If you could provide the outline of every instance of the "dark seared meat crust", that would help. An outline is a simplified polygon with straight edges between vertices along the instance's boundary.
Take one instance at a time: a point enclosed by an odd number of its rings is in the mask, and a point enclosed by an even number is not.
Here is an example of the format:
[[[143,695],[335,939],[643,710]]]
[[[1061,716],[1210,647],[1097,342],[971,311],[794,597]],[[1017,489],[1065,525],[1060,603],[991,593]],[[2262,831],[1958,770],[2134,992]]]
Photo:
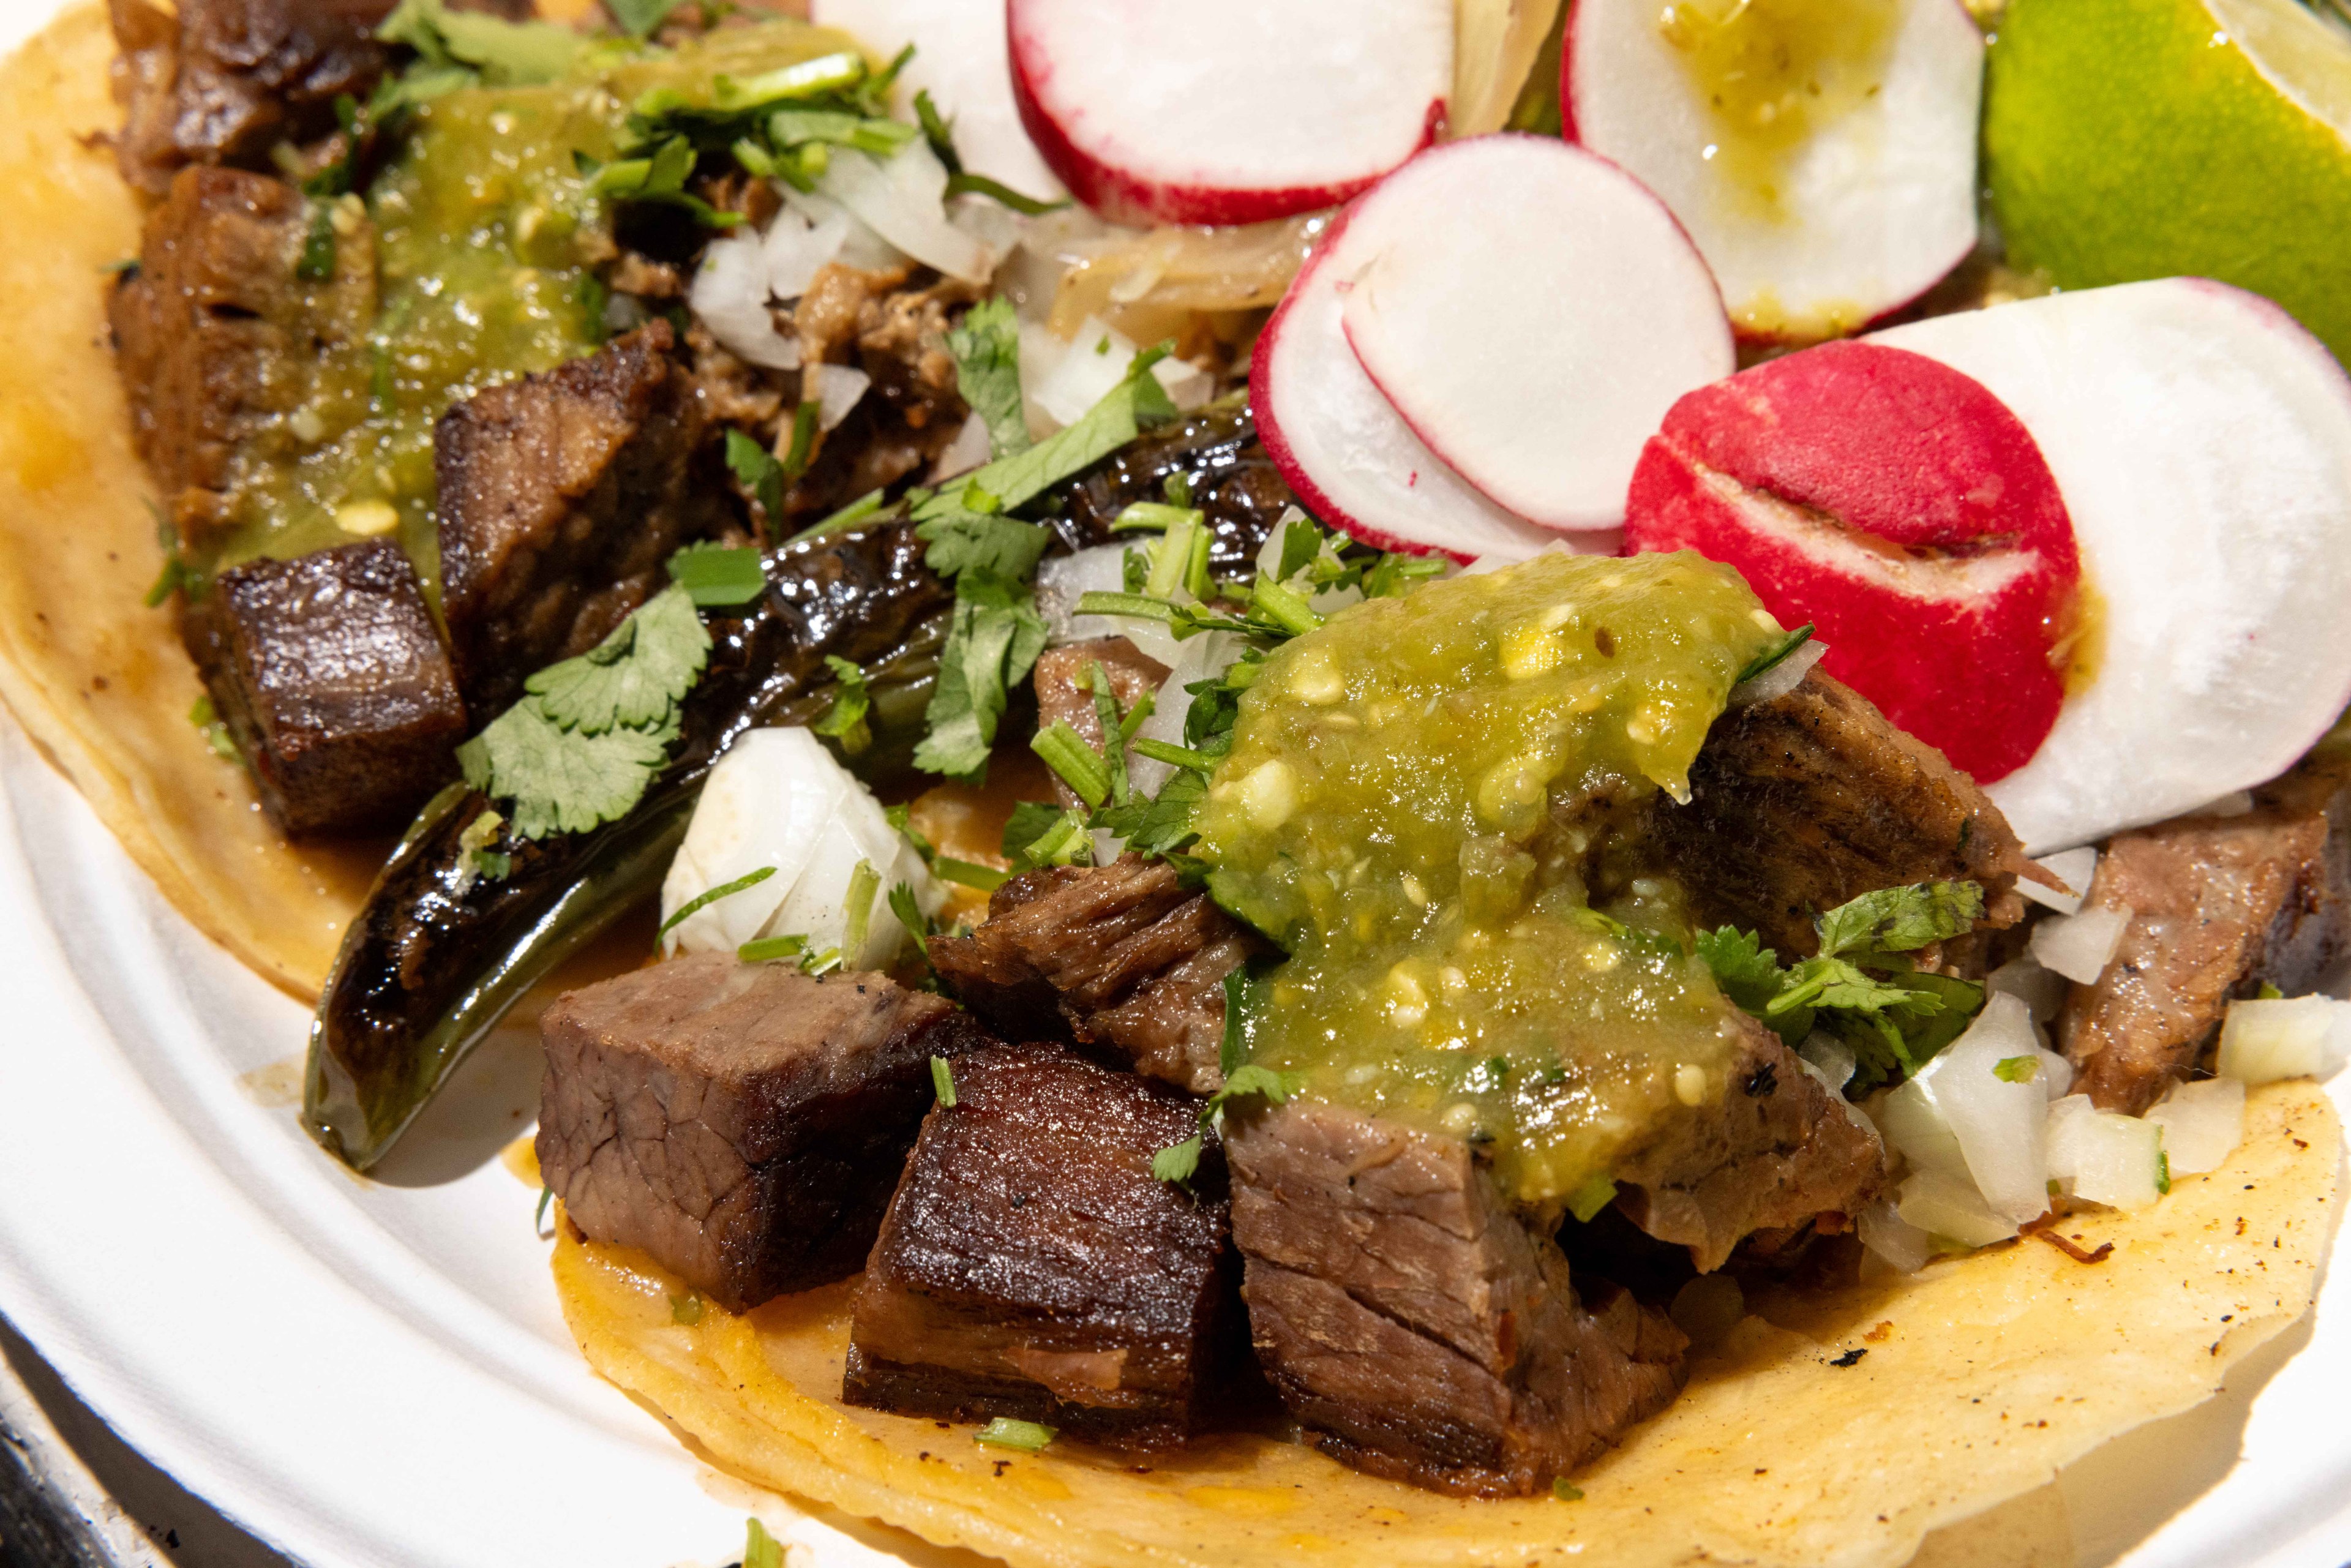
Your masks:
[[[1599,1453],[1673,1398],[1682,1379],[1683,1334],[1625,1292],[1596,1281],[1581,1299],[1558,1247],[1510,1214],[1463,1141],[1418,1132],[1337,1107],[1294,1101],[1276,1110],[1257,1109],[1228,1124],[1234,1237],[1246,1260],[1244,1292],[1259,1363],[1313,1443],[1354,1468],[1441,1490],[1471,1495],[1527,1495]]]
[[[304,199],[284,181],[235,170],[189,167],[171,182],[169,196],[146,220],[140,267],[116,285],[108,310],[131,414],[134,444],[152,470],[174,523],[192,536],[225,523],[239,453],[266,462],[281,420],[308,401],[314,368],[334,346],[364,337],[377,308],[372,239],[365,222],[337,246],[335,276],[311,284],[296,277],[294,267],[307,225]]]
[[[2306,766],[2260,792],[2252,813],[2229,818],[2190,816],[2115,837],[2105,849],[2085,906],[2133,911],[2115,958],[2095,986],[2072,985],[2059,1026],[2059,1045],[2079,1071],[2076,1087],[2103,1108],[2139,1114],[2186,1077],[2217,1036],[2229,999],[2252,996],[2266,982],[2292,995],[2309,991],[2351,945],[2351,768],[2338,763]]]
[[[640,1249],[731,1312],[854,1272],[863,1261],[932,1092],[931,1055],[956,1058],[987,1040],[947,1002],[869,973],[810,978],[789,964],[745,965],[724,954],[688,956],[566,994],[541,1019],[547,1062],[537,1148],[545,1181],[590,1239]]]
[[[413,567],[397,543],[379,538],[319,551],[292,561],[260,559],[225,572],[184,612],[183,636],[221,716],[250,761],[264,808],[289,834],[384,829],[404,822],[426,797],[455,775],[454,748],[465,731],[465,714]]]
[[[1892,726],[1866,699],[1816,670],[1785,697],[1729,711],[1717,720],[1691,771],[1688,803],[1656,797],[1641,831],[1691,895],[1698,920],[1755,928],[1784,960],[1817,951],[1813,917],[1869,891],[1929,880],[1970,879],[1985,887],[1988,927],[2011,925],[2022,915],[2013,880],[2030,863],[1997,807],[1937,751]]]
[[[1189,1191],[1152,1177],[1152,1156],[1196,1130],[1196,1103],[1176,1092],[1083,1061],[1053,1045],[1019,1045],[968,1055],[955,1065],[956,1105],[931,1109],[856,1291],[843,1396],[852,1404],[961,1420],[1026,1418],[1112,1445],[1147,1448],[1178,1445],[1206,1424],[1239,1316],[1219,1154],[1211,1147]]]
[[[1064,1038],[1199,1095],[1219,1089],[1225,977],[1266,945],[1200,893],[1187,889],[1169,864],[1128,855],[1109,867],[1050,868],[1015,878],[991,895],[988,919],[968,937],[933,939],[930,961],[973,1010],[1002,1032],[1016,1038]]]
[[[674,337],[667,321],[657,321],[612,341],[594,355],[484,391],[444,414],[434,434],[444,609],[460,685],[473,711],[486,722],[516,700],[530,673],[591,648],[660,587],[663,563],[679,545],[714,530],[722,522],[722,483],[710,466],[709,424],[693,379],[670,357]]]
[[[1700,1272],[1720,1268],[1741,1239],[1756,1230],[1789,1230],[1833,1215],[1837,1228],[1876,1196],[1887,1176],[1884,1149],[1876,1134],[1834,1094],[1811,1075],[1778,1036],[1741,1013],[1742,1038],[1729,1074],[1730,1088],[1719,1103],[1677,1109],[1658,1122],[1646,1141],[1616,1164],[1620,1210],[1652,1238],[1687,1248]]]

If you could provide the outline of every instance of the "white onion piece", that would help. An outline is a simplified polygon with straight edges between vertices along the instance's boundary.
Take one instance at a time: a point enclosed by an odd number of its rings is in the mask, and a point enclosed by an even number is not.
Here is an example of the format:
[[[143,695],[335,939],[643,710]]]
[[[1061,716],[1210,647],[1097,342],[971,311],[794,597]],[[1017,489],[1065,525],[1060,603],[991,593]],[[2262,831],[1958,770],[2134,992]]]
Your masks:
[[[1904,1219],[1891,1200],[1881,1198],[1864,1208],[1856,1218],[1856,1231],[1868,1251],[1900,1273],[1914,1273],[1931,1258],[1933,1238],[1928,1231]]]
[[[1823,1031],[1815,1030],[1798,1046],[1798,1056],[1809,1071],[1833,1093],[1840,1095],[1855,1073],[1857,1064],[1855,1053],[1841,1041]]]
[[[965,474],[986,464],[992,455],[991,439],[985,418],[976,412],[970,413],[953,442],[938,455],[928,476],[929,482],[935,485],[946,479]]]
[[[2173,1177],[2219,1169],[2241,1141],[2245,1103],[2245,1084],[2235,1079],[2219,1078],[2178,1084],[2163,1102],[2147,1112],[2146,1119],[2162,1128],[2162,1145]]]
[[[797,337],[787,338],[777,331],[768,304],[769,275],[761,242],[756,235],[721,236],[709,244],[688,292],[689,308],[726,349],[747,362],[776,370],[799,369],[801,355]]]
[[[805,935],[814,951],[841,944],[850,922],[844,905],[857,862],[869,862],[880,876],[861,951],[842,956],[845,968],[861,969],[884,966],[898,954],[905,931],[887,904],[886,892],[900,882],[913,886],[919,907],[935,913],[945,895],[912,846],[890,824],[878,802],[809,730],[795,727],[752,730],[739,738],[712,769],[663,888],[664,920],[701,894],[770,866],[768,879],[703,907],[665,935],[668,952],[731,951],[762,936]]]
[[[1152,714],[1137,730],[1137,737],[1181,746],[1186,742],[1185,725],[1195,698],[1186,687],[1221,675],[1234,663],[1246,644],[1241,638],[1230,632],[1216,632],[1196,636],[1179,645],[1168,674],[1156,695]],[[1131,783],[1139,792],[1155,796],[1175,771],[1173,765],[1138,755],[1130,755],[1128,763]]]
[[[2022,878],[2016,880],[2016,889],[2023,896],[2068,916],[2078,913],[2089,890],[2099,857],[2096,848],[2086,846],[2038,858],[2036,863],[2057,878],[2070,891],[2062,893]]]
[[[1995,968],[1986,978],[1991,991],[2014,996],[2024,1003],[2035,1022],[2046,1022],[2055,1018],[2063,1007],[2068,983],[2065,977],[2043,967],[2028,953]]]
[[[1030,402],[1060,427],[1074,423],[1125,379],[1137,350],[1134,342],[1096,318],[1088,317],[1065,344],[1044,327],[1024,327],[1022,345],[1023,382]],[[1205,405],[1214,394],[1214,378],[1206,370],[1181,359],[1165,358],[1154,364],[1152,374],[1179,410],[1190,412]]]
[[[1303,510],[1293,504],[1286,507],[1269,534],[1254,563],[1256,570],[1279,580],[1287,529],[1291,522],[1307,520]],[[1310,608],[1325,616],[1362,601],[1364,596],[1360,587],[1333,587],[1316,591],[1308,596]],[[1336,567],[1340,562],[1332,540],[1326,537],[1316,559]],[[1308,576],[1314,563],[1311,561],[1291,575],[1297,579]]]
[[[813,221],[804,213],[790,206],[778,212],[760,243],[771,295],[779,299],[794,299],[807,290],[819,270],[838,259],[849,236],[852,221],[846,213],[834,212],[820,221]]]
[[[1826,644],[1814,636],[1763,674],[1735,687],[1729,695],[1729,706],[1736,707],[1771,701],[1792,692],[1828,651]]]
[[[835,428],[846,418],[872,384],[872,376],[863,370],[844,365],[820,364],[810,369],[820,406],[819,423],[821,430],[828,432]]]
[[[2161,1132],[2155,1122],[2096,1109],[2086,1096],[2066,1096],[2049,1106],[2046,1138],[2050,1174],[2074,1197],[2128,1211],[2151,1207],[2160,1197]]]
[[[1994,994],[1963,1034],[1888,1098],[1888,1102],[1919,1101],[1949,1128],[1963,1156],[1967,1174],[1991,1209],[2016,1224],[2035,1218],[2047,1208],[2046,1173],[2041,1129],[2049,1100],[2040,1080],[2043,1069],[2037,1034],[2023,1003],[2012,997]],[[2021,1058],[2032,1060],[2031,1076],[2019,1082],[2004,1078],[1996,1071],[2001,1063]]]
[[[788,210],[798,213],[818,229],[832,222],[844,227],[844,239],[831,260],[839,265],[867,271],[884,270],[906,264],[910,258],[843,206],[819,193],[803,193],[778,181],[774,185]]]
[[[2351,1055],[2351,1002],[2314,995],[2292,998],[2242,999],[2230,1001],[2220,1036],[2216,1069],[2220,1076],[2253,1085],[2296,1077],[2330,1077]]]
[[[1970,1247],[1988,1246],[2017,1235],[2017,1225],[1989,1207],[1974,1185],[1965,1178],[1933,1170],[1919,1170],[1906,1178],[1897,1189],[1896,1206],[1900,1220],[1924,1232]]]
[[[819,183],[820,193],[832,198],[899,250],[945,274],[972,283],[987,283],[1000,256],[997,252],[949,221],[943,206],[948,173],[926,143],[916,140],[882,161],[852,149],[833,148],[827,171]]]
[[[1075,605],[1087,591],[1123,592],[1125,552],[1131,548],[1140,548],[1141,540],[1132,544],[1115,541],[1043,560],[1035,576],[1035,602],[1048,630],[1049,647],[1123,634],[1153,623],[1123,618],[1076,614]]]
[[[2032,931],[2028,946],[2033,957],[2045,967],[2082,985],[2095,984],[2115,956],[2134,912],[2126,906],[2116,908],[2085,908],[2072,915],[2058,915],[2040,921]]]

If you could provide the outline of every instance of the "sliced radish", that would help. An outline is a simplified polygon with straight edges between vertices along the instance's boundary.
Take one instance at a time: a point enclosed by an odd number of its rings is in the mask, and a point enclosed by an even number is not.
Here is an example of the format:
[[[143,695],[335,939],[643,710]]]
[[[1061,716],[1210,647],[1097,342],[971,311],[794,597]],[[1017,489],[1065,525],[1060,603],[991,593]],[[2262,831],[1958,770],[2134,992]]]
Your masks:
[[[1942,363],[1874,342],[1828,344],[1767,363],[1682,398],[1644,452],[1627,497],[1627,544],[1635,550],[1691,549],[1736,567],[1782,624],[1813,623],[1829,647],[1822,664],[1981,781],[2009,775],[2032,757],[2058,720],[2080,569],[2071,524],[2055,479],[2026,427],[1984,386]]]
[[[1623,522],[1625,490],[1643,443],[1677,397],[1735,369],[1733,337],[1708,268],[1666,208],[1634,180],[1604,161],[1549,138],[1495,134],[1452,144],[1420,156],[1359,200],[1349,221],[1364,259],[1338,279],[1345,336],[1371,379],[1426,445],[1494,501],[1518,516],[1560,529],[1611,528]]]
[[[2072,519],[2095,612],[2086,624],[2086,672],[2033,758],[1989,790],[2035,855],[2179,814],[2276,776],[2302,757],[2351,699],[2351,380],[2323,346],[2272,303],[2206,280],[2168,279],[2056,296],[1905,325],[1870,340],[1938,360],[1981,382],[2022,419],[2053,472]]]
[[[1250,371],[1251,398],[1261,437],[1273,461],[1304,504],[1322,520],[1378,549],[1442,553],[1464,561],[1489,555],[1516,560],[1535,554],[1559,537],[1497,507],[1426,448],[1369,379],[1344,338],[1339,283],[1377,251],[1384,235],[1376,225],[1359,225],[1353,207],[1333,226],[1292,283],[1259,338]]]
[[[846,31],[883,59],[893,57],[909,42],[918,48],[897,79],[900,91],[908,104],[918,91],[927,91],[939,112],[950,120],[956,145],[967,171],[996,179],[1024,194],[1045,200],[1066,194],[1028,138],[1013,99],[1002,6],[967,0],[812,0],[809,15],[816,24]]]
[[[1853,330],[1921,295],[1970,253],[1977,239],[1975,162],[1984,45],[1981,33],[1957,0],[1882,0],[1844,22],[1824,23],[1808,8],[1767,5],[1659,5],[1656,0],[1577,0],[1562,56],[1562,104],[1567,136],[1619,163],[1664,199],[1690,232],[1713,270],[1743,336],[1802,340]]]
[[[1013,88],[1022,120],[1044,159],[1080,200],[1113,222],[1227,225],[1267,220],[1342,203],[1430,142],[1443,124],[1452,73],[1454,14],[1451,0],[1007,0]]]

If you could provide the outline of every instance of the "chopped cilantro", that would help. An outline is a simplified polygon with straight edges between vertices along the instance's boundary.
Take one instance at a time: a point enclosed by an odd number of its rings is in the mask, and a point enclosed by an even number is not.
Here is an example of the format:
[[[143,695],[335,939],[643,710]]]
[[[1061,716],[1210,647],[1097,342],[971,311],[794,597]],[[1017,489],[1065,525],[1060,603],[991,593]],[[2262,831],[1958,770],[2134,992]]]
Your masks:
[[[747,1540],[740,1568],[785,1568],[785,1557],[782,1544],[770,1535],[758,1517],[747,1519]]]
[[[844,959],[862,956],[868,943],[874,901],[880,891],[880,876],[870,861],[861,858],[853,870],[843,901],[844,932],[841,947]]]
[[[938,683],[925,715],[927,732],[914,754],[916,767],[957,778],[983,778],[998,723],[1008,703],[1010,689],[1024,679],[1046,643],[1048,632],[1029,591],[985,567],[963,570],[956,578],[956,597]]]
[[[667,569],[672,580],[685,588],[694,605],[698,608],[724,608],[742,605],[757,600],[766,590],[767,582],[760,551],[751,547],[728,548],[712,542],[687,546],[671,556]]]
[[[919,955],[928,963],[928,937],[935,933],[933,923],[922,911],[912,884],[899,882],[891,887],[887,899],[888,906],[914,942]]]
[[[998,1416],[974,1434],[974,1441],[982,1444],[1031,1452],[1041,1450],[1054,1439],[1057,1428],[1042,1424]]]
[[[198,730],[215,755],[225,760],[242,763],[244,759],[225,722],[219,718],[209,695],[198,697],[189,712],[189,720]]]
[[[1785,633],[1781,640],[1760,654],[1740,671],[1734,685],[1740,685],[1757,678],[1780,664],[1813,639],[1815,630],[1814,623],[1809,622]]]
[[[643,729],[661,722],[703,672],[710,645],[687,588],[681,584],[654,596],[589,653],[542,669],[526,681],[526,691],[538,699],[546,717],[561,729],[600,733],[615,728]]]
[[[726,434],[725,458],[731,472],[771,522],[782,517],[783,467],[761,443],[738,429],[729,428]]]
[[[869,720],[872,700],[864,672],[858,664],[836,655],[826,655],[825,662],[837,679],[836,690],[825,712],[810,727],[813,733],[836,740],[846,756],[855,757],[868,749],[872,742]]]
[[[2000,1060],[1995,1065],[1994,1074],[2001,1081],[2009,1082],[2030,1083],[2037,1079],[2040,1068],[2039,1059],[2032,1055],[2021,1055]]]
[[[1026,423],[1020,379],[1019,324],[1010,301],[1000,297],[973,307],[946,336],[947,346],[956,359],[959,392],[967,404],[981,416],[988,431],[992,455],[1001,459],[1025,451],[1032,444]]]
[[[642,39],[651,37],[676,7],[681,0],[606,0],[606,5],[627,37]]]
[[[703,1315],[703,1302],[698,1295],[689,1293],[684,1296],[672,1295],[668,1298],[671,1308],[673,1323],[683,1326],[698,1324]]]
[[[1564,1501],[1574,1501],[1583,1500],[1585,1494],[1563,1477],[1555,1477],[1552,1484],[1552,1493],[1555,1500]],[[747,1563],[746,1568],[750,1568]]]
[[[543,1231],[547,1212],[553,1197],[552,1189],[543,1182],[541,1194],[535,1212],[534,1222],[534,1229]]]
[[[807,938],[799,934],[753,939],[741,945],[737,948],[738,960],[746,963],[763,962],[804,956],[807,950]]]
[[[1227,1106],[1235,1100],[1257,1097],[1279,1106],[1302,1088],[1302,1079],[1258,1065],[1238,1065],[1227,1071],[1225,1085],[1200,1106],[1199,1117],[1200,1133],[1184,1142],[1157,1151],[1153,1162],[1153,1176],[1160,1181],[1178,1184],[1188,1183],[1196,1174],[1207,1133],[1221,1124]]]
[[[1906,953],[1969,931],[1984,912],[1982,887],[1972,882],[1920,883],[1866,894],[1830,912],[1819,924],[1823,956],[1833,956],[1857,948]]]
[[[944,193],[950,198],[965,195],[981,195],[1012,211],[1029,216],[1040,215],[1069,207],[1072,204],[1069,198],[1050,201],[1024,195],[991,177],[967,172],[950,174]]]
[[[850,528],[882,511],[886,497],[886,488],[877,487],[787,539],[785,544],[795,544]]]
[[[781,476],[787,483],[795,482],[805,473],[813,455],[821,410],[820,402],[811,398],[803,401],[794,408],[789,444],[780,462]]]
[[[944,1058],[935,1054],[930,1057],[931,1074],[937,1103],[943,1108],[953,1109],[957,1103],[955,1082],[950,1063]]]
[[[759,868],[740,877],[709,889],[689,900],[663,922],[656,934],[657,940],[702,909],[716,902],[765,882],[775,874],[775,866]]]
[[[539,21],[510,22],[484,12],[452,10],[441,0],[402,0],[376,30],[379,40],[409,46],[419,56],[419,63],[435,75],[427,85],[435,91],[445,91],[472,77],[490,85],[523,85],[553,81],[568,72],[589,45],[589,38],[567,26]]]
[[[1617,1184],[1604,1174],[1596,1174],[1584,1182],[1568,1199],[1568,1210],[1578,1222],[1588,1223],[1613,1202],[1617,1191]]]

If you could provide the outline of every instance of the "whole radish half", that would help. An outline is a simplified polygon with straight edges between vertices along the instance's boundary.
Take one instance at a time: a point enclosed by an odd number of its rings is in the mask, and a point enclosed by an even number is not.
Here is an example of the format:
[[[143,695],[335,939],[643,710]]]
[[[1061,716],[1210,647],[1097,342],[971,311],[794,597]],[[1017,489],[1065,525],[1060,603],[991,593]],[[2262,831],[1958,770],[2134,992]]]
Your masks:
[[[1625,487],[1645,439],[1678,396],[1734,370],[1735,344],[1711,276],[1667,210],[1633,179],[1606,162],[1549,138],[1494,134],[1425,152],[1357,201],[1350,215],[1352,264],[1336,279],[1345,335],[1366,373],[1424,443],[1493,501],[1514,514],[1562,531],[1609,528],[1622,523]]]
[[[1029,136],[1071,193],[1103,217],[1125,224],[1234,225],[1277,218],[1342,203],[1431,142],[1443,126],[1452,76],[1454,11],[1449,0],[1007,0],[1013,89]]]
[[[1252,362],[1249,389],[1261,438],[1277,466],[1305,505],[1327,523],[1377,549],[1447,554],[1458,559],[1530,557],[1560,538],[1497,507],[1426,448],[1366,375],[1343,335],[1340,284],[1376,254],[1386,233],[1377,222],[1363,223],[1360,206],[1342,214],[1291,284],[1259,338]]]
[[[2057,483],[2027,428],[1983,385],[1936,361],[1873,342],[1829,344],[1767,363],[1682,398],[1645,451],[1628,493],[1627,547],[1637,551],[1689,548],[1738,568],[1782,624],[1813,623],[1827,649],[1823,666],[1871,698],[1892,719],[1984,782],[2012,773],[2036,753],[2058,720],[2072,650],[2080,572],[2074,533]]]
[[[811,0],[809,16],[817,25],[841,29],[886,59],[910,42],[919,47],[897,80],[904,99],[910,103],[915,92],[927,90],[939,112],[949,120],[957,151],[967,170],[998,181],[1025,195],[1049,201],[1065,193],[1030,141],[1013,99],[1003,12],[997,5],[962,0]]]
[[[2351,702],[2351,392],[2343,367],[2281,308],[2252,294],[2202,279],[2169,279],[2072,293],[1906,325],[1871,340],[1938,360],[1980,382],[2018,414],[2048,460],[2073,521],[2092,601],[2084,635],[2085,674],[2033,759],[1989,790],[2036,854],[2178,814],[2274,777],[2296,762]]]
[[[1562,51],[1562,105],[1566,136],[1619,163],[1659,195],[1687,226],[1714,272],[1742,337],[1801,341],[1850,332],[1917,298],[1968,255],[1977,239],[1975,167],[1985,43],[1959,0],[1861,0],[1830,26],[1810,6],[1772,0],[1731,5],[1686,0],[1577,0]]]

